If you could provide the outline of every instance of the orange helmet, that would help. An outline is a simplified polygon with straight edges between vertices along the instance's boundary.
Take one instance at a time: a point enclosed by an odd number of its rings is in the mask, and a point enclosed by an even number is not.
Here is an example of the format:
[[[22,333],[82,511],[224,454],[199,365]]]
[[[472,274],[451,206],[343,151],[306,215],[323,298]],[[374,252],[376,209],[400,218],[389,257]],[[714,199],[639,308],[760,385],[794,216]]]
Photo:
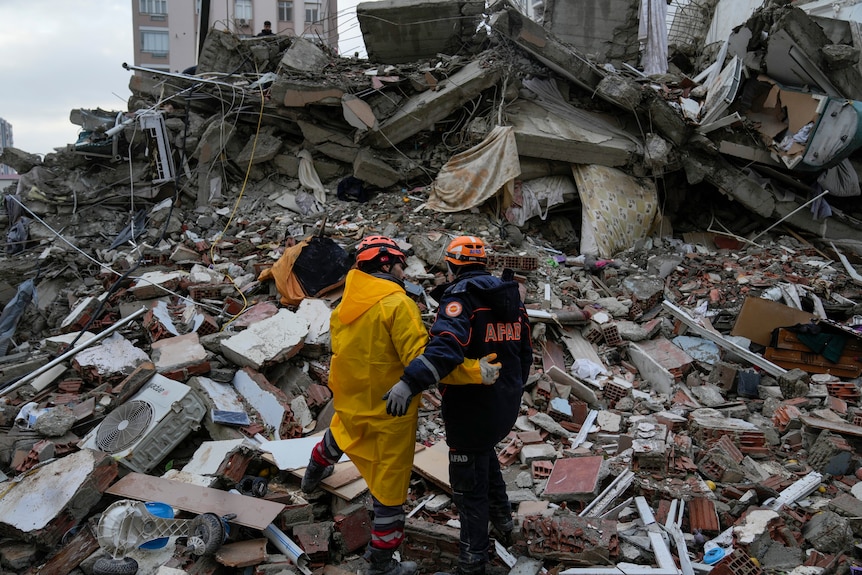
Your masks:
[[[459,236],[451,241],[446,250],[445,260],[451,264],[456,266],[478,264],[487,264],[487,259],[484,242],[479,238],[471,236]]]
[[[359,265],[372,263],[380,265],[390,264],[399,261],[404,264],[406,260],[405,254],[393,240],[385,236],[376,235],[366,237],[357,245],[356,261]]]

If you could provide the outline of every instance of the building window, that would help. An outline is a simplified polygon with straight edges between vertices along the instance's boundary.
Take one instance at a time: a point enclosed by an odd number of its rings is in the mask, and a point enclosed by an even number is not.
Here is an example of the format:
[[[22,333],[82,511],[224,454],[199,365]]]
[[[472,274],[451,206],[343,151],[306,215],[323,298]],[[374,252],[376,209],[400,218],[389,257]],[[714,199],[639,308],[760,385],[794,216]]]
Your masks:
[[[293,2],[279,1],[277,6],[278,10],[278,17],[279,21],[293,21]]]
[[[167,0],[139,0],[139,11],[141,14],[158,15],[167,15]]]
[[[169,49],[169,34],[167,30],[159,31],[150,30],[141,32],[142,52],[149,53],[154,56],[163,57],[167,56]]]
[[[319,21],[319,17],[320,3],[306,2],[305,5],[305,23],[313,23]]]
[[[235,18],[241,21],[250,22],[252,18],[252,7],[251,0],[236,0],[235,5]]]

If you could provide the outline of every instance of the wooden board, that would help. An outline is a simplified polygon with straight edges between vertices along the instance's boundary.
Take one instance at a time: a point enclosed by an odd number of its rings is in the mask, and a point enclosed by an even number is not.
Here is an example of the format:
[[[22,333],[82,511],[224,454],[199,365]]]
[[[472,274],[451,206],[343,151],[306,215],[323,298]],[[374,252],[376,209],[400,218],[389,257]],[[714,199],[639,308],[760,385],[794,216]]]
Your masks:
[[[215,555],[215,559],[221,564],[233,568],[242,568],[261,564],[267,560],[266,546],[269,540],[265,538],[234,542],[225,544],[218,549]]]
[[[133,472],[116,482],[106,490],[107,493],[121,497],[143,501],[162,502],[184,511],[200,514],[209,512],[219,515],[236,514],[236,518],[230,520],[234,523],[262,530],[272,523],[285,506],[279,503],[207,487],[203,487]]]
[[[414,454],[413,470],[418,474],[427,480],[432,482],[447,493],[451,494],[452,490],[449,480],[449,460],[448,453],[449,449],[445,441],[440,441],[429,448],[425,448],[420,443],[416,446],[424,448]]]
[[[562,334],[563,340],[572,357],[576,359],[581,358],[589,360],[605,368],[604,363],[592,344],[584,338],[580,332],[572,328],[565,327],[563,328],[558,328]]]
[[[831,362],[821,355],[814,352],[789,349],[772,348],[768,347],[763,354],[766,359],[783,368],[789,370],[798,368],[808,373],[826,373],[843,378],[855,378],[862,375],[862,366],[853,355],[842,355],[837,363]]]

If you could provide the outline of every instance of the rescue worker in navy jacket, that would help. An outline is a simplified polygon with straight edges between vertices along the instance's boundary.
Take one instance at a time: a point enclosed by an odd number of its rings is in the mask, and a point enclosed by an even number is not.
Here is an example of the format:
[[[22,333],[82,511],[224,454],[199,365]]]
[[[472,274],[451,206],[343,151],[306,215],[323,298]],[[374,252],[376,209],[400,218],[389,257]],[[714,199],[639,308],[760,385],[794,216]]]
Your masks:
[[[454,501],[459,511],[461,528],[458,573],[462,575],[483,575],[489,558],[489,520],[499,541],[505,544],[510,542],[513,523],[505,486],[494,447],[510,432],[519,412],[523,389],[533,364],[529,322],[518,288],[508,269],[500,279],[486,271],[487,257],[482,239],[468,236],[454,238],[447,248],[445,259],[453,281],[438,287],[432,295],[440,304],[425,351],[406,367],[400,381],[396,383],[387,395],[387,412],[397,415],[413,396],[437,383],[467,358],[479,359],[480,363],[500,369],[498,379],[492,385],[439,385],[442,397],[442,412],[449,449],[449,472]],[[498,364],[489,364],[495,353]]]

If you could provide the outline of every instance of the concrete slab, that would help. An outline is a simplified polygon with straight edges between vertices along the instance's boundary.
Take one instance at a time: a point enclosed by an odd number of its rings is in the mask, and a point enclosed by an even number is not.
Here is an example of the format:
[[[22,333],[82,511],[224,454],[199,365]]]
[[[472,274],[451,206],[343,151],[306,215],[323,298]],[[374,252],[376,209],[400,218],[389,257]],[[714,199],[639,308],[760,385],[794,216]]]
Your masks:
[[[221,349],[226,358],[241,366],[251,367],[259,371],[263,366],[286,360],[298,352],[304,339],[307,335],[309,326],[305,319],[286,309],[281,309],[276,315],[249,326],[245,331],[220,342]]]
[[[200,364],[207,361],[207,352],[200,343],[198,334],[193,332],[188,334],[167,338],[154,342],[151,347],[152,360],[156,367],[157,372],[161,373],[175,371],[183,368]]]
[[[109,455],[89,449],[84,449],[48,463],[32,471],[24,481],[6,483],[0,497],[0,534],[36,544],[52,549],[69,530],[89,515],[90,511],[101,499],[103,493],[117,477],[117,464]]]
[[[640,153],[640,147],[630,139],[618,136],[609,129],[602,130],[603,120],[584,111],[579,111],[580,115],[589,116],[592,120],[588,125],[586,117],[583,123],[576,123],[549,112],[542,107],[530,101],[519,100],[509,108],[512,113],[510,120],[514,129],[515,138],[520,155],[550,160],[567,161],[577,158],[577,163],[598,164],[611,167],[627,165],[635,154]]]
[[[101,377],[130,373],[140,364],[150,360],[147,354],[116,332],[104,340],[101,344],[95,345],[76,354],[72,365],[79,371],[92,369]]]
[[[297,316],[306,320],[309,325],[308,333],[304,342],[308,345],[324,344],[329,342],[329,320],[331,312],[330,306],[325,300],[313,298],[305,298],[300,304],[296,312]]]
[[[299,36],[293,38],[291,46],[285,52],[280,63],[289,69],[308,72],[315,72],[320,70],[329,63],[329,58],[324,52],[311,41]]]
[[[480,60],[474,60],[448,78],[438,84],[437,90],[424,92],[405,101],[393,115],[379,125],[378,130],[370,130],[367,134],[365,142],[376,148],[388,148],[399,143],[425,129],[429,129],[437,122],[442,120],[486,89],[496,84],[502,75],[498,66],[490,66]]]
[[[464,12],[467,3],[448,0],[381,0],[373,2],[363,2],[357,6],[356,12],[369,60],[375,62],[394,64],[411,62],[434,57],[439,53],[454,54],[463,46],[462,31],[472,34],[479,22],[479,13],[473,18],[465,17]]]

